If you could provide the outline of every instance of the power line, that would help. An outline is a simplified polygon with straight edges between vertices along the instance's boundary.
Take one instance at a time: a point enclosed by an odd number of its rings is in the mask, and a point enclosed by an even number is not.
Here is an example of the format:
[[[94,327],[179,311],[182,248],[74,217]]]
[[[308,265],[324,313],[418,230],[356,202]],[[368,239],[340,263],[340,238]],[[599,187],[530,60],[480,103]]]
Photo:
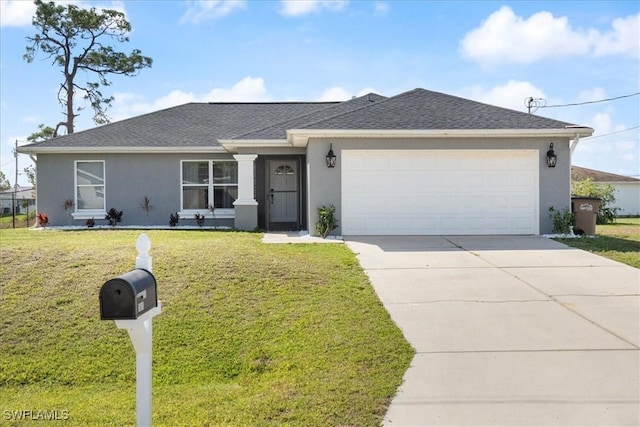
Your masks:
[[[583,105],[592,104],[611,101],[626,98],[640,95],[640,92],[636,92],[631,94],[610,98],[593,101],[588,101],[577,103],[562,104],[550,105],[538,105],[537,108],[550,108],[559,107],[576,106]]]
[[[618,131],[613,132],[605,134],[589,137],[582,138],[582,140],[599,138],[602,137],[608,136],[625,132],[640,128],[640,125],[636,126]]]

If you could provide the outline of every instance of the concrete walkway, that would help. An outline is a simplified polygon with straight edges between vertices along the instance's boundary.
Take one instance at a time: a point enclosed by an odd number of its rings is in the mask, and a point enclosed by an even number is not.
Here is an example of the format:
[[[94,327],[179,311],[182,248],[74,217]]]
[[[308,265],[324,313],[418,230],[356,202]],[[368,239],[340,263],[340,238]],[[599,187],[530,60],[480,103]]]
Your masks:
[[[309,235],[308,231],[283,231],[281,232],[268,232],[263,235],[262,242],[268,244],[294,244],[317,243],[345,243],[341,238],[335,238],[331,236],[326,239]]]
[[[345,241],[356,254],[388,312],[417,352],[386,415],[385,426],[589,426],[640,425],[640,270],[540,237],[430,237],[350,237]]]

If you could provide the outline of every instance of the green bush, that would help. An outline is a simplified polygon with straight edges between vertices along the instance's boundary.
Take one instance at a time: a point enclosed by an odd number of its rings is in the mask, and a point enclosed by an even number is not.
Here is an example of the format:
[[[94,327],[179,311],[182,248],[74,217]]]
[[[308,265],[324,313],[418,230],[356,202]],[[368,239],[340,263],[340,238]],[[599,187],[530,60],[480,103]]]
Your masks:
[[[337,221],[335,217],[335,213],[336,209],[332,204],[330,207],[322,206],[318,208],[318,215],[319,219],[316,225],[316,231],[318,235],[324,238],[337,228]]]
[[[574,215],[567,207],[561,212],[557,210],[553,207],[549,207],[550,216],[553,222],[553,233],[558,234],[570,234],[571,230],[571,226],[573,226],[574,222]]]
[[[615,201],[615,188],[609,184],[599,184],[594,182],[592,178],[587,178],[583,180],[573,180],[571,184],[571,191],[573,196],[598,198],[601,199],[601,204],[597,215],[596,224],[609,224],[614,222],[619,208],[614,207]]]

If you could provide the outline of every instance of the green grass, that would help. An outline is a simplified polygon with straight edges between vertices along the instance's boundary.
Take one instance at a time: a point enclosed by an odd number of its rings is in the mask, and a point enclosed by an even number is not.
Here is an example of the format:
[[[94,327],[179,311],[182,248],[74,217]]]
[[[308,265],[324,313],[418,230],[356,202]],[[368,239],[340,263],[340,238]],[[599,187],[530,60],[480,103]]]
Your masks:
[[[596,225],[596,238],[562,239],[557,240],[570,246],[586,250],[607,258],[639,268],[640,268],[640,218],[618,218],[616,223],[608,225]]]
[[[26,214],[16,214],[15,227],[18,228],[24,228],[29,226],[33,226],[35,222],[35,213],[30,211],[28,226],[26,219]],[[13,228],[13,215],[6,215],[4,216],[0,216],[0,229],[4,229]]]
[[[155,426],[250,426],[283,425],[316,426],[336,425],[363,426],[379,425],[414,353],[382,306],[353,254],[343,245],[263,245],[257,233],[186,231],[146,231],[152,242],[153,267],[164,311],[154,319],[153,416]],[[113,321],[99,321],[98,291],[106,280],[132,269],[138,232],[121,230],[63,231],[0,230],[0,410],[68,410],[71,425],[135,425],[135,355],[126,331],[117,329]]]

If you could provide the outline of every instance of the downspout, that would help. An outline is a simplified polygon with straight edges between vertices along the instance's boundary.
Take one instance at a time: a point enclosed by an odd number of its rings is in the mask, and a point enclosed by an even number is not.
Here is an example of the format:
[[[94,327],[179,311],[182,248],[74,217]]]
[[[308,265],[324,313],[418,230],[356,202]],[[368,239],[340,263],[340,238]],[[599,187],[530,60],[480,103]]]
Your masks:
[[[576,132],[575,137],[572,141],[570,147],[570,155],[573,155],[573,153],[579,142],[579,134],[577,133]]]
[[[39,211],[38,210],[38,202],[39,198],[37,196],[38,187],[37,184],[37,156],[34,157],[33,152],[29,153],[29,157],[33,162],[35,166],[35,177],[36,175],[35,184],[35,195],[34,193],[35,201],[35,212],[36,214],[34,223],[37,228],[38,222],[37,215]]]
[[[576,132],[574,139],[571,141],[570,148],[570,166],[569,170],[570,174],[570,188],[572,188],[572,181],[573,179],[571,171],[572,159],[573,154],[579,142],[579,133]],[[570,190],[570,195],[569,206],[572,206],[571,199],[572,195]],[[573,234],[573,230],[572,229],[571,234]]]

